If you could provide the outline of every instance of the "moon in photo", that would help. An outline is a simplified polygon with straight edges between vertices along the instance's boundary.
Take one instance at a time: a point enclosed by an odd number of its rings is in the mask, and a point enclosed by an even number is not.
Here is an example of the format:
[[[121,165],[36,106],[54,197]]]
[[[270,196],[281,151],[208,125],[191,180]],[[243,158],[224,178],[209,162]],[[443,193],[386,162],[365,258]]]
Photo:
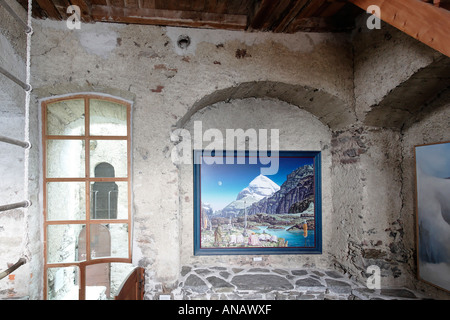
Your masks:
[[[222,181],[218,181],[218,185],[221,186],[222,186]]]

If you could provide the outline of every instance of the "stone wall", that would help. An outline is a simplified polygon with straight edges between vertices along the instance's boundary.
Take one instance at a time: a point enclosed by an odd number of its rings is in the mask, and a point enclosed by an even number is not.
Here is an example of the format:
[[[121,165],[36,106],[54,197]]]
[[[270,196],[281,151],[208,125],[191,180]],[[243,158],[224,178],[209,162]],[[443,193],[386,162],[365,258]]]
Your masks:
[[[21,285],[22,294],[34,299],[42,298],[42,228],[39,183],[40,162],[39,123],[40,99],[74,93],[92,92],[112,95],[132,102],[133,232],[133,264],[147,268],[147,298],[153,298],[164,292],[174,292],[174,297],[188,297],[195,278],[189,276],[203,269],[208,270],[213,282],[200,278],[209,288],[221,288],[222,281],[235,278],[255,267],[269,270],[270,277],[290,284],[279,292],[283,296],[308,297],[308,292],[290,293],[300,276],[291,271],[310,268],[337,269],[361,283],[365,283],[367,266],[374,264],[382,269],[382,286],[415,286],[411,182],[410,146],[416,144],[415,133],[426,130],[426,141],[445,138],[448,95],[442,96],[443,102],[431,105],[433,110],[445,110],[423,116],[409,128],[402,128],[408,119],[408,108],[400,110],[382,102],[387,98],[397,102],[404,92],[394,90],[406,83],[419,72],[436,70],[427,68],[441,61],[441,55],[387,26],[380,30],[356,29],[354,35],[304,33],[288,34],[254,33],[101,23],[81,25],[81,30],[69,30],[64,21],[33,20],[32,55],[32,136],[33,150],[32,173],[34,213],[17,232],[27,232],[33,259],[30,264],[33,276],[29,288]],[[192,251],[192,166],[178,167],[170,159],[174,145],[169,137],[175,128],[190,128],[195,120],[202,120],[205,128],[280,128],[281,149],[314,149],[323,151],[323,202],[324,254],[317,256],[264,256],[260,265],[252,266],[252,256],[195,257]],[[240,295],[247,290],[232,280],[231,292],[208,291],[204,298]],[[192,44],[186,49],[176,47],[179,35],[189,35]],[[23,52],[24,44],[9,34],[7,38],[15,51]],[[8,108],[8,116],[17,115],[16,124],[24,120],[20,110]],[[247,291],[255,297],[270,298],[270,294]],[[286,266],[284,281],[279,279],[282,266]],[[395,121],[384,124],[391,114],[396,114]],[[413,96],[408,96],[405,105],[413,100]],[[308,272],[302,279],[314,276]],[[219,272],[230,273],[227,278]]]
[[[409,37],[398,30],[383,23],[381,30],[367,30],[363,15],[353,33],[352,40],[354,52],[354,84],[355,110],[359,121],[345,130],[334,130],[333,135],[333,175],[340,178],[333,181],[333,202],[336,219],[334,226],[348,237],[337,238],[342,249],[335,258],[335,268],[354,275],[362,283],[367,277],[367,267],[374,264],[381,268],[382,286],[392,286],[407,285],[413,288],[417,285],[415,259],[416,250],[413,235],[415,231],[413,200],[414,192],[404,183],[411,184],[405,178],[406,171],[410,175],[411,152],[405,154],[404,135],[408,137],[409,143],[420,142],[420,134],[414,137],[408,133],[411,122],[422,124],[415,132],[424,131],[423,135],[430,135],[429,141],[445,139],[447,119],[426,116],[448,108],[444,102],[449,100],[442,93],[441,105],[427,101],[439,96],[448,84],[448,76],[441,76],[440,72],[446,70],[449,59]],[[427,131],[427,127],[432,128],[433,135]]]
[[[133,101],[133,198],[134,230],[133,259],[135,264],[146,267],[152,271],[152,277],[164,284],[176,282],[185,254],[184,247],[190,247],[190,241],[183,234],[184,219],[191,219],[188,213],[180,212],[179,181],[179,169],[171,162],[171,151],[174,146],[170,139],[171,131],[180,123],[180,119],[189,120],[190,116],[208,105],[203,98],[212,97],[220,101],[233,97],[245,98],[254,96],[287,99],[287,90],[299,95],[293,101],[301,101],[312,110],[321,110],[319,115],[324,117],[333,112],[336,105],[341,107],[339,114],[351,114],[352,86],[351,51],[345,35],[310,34],[278,35],[263,33],[251,33],[111,24],[83,24],[80,30],[68,30],[63,22],[34,20],[32,80],[35,107],[39,108],[38,99],[58,95],[81,92],[101,92]],[[185,52],[176,47],[176,39],[182,34],[191,36],[191,46]],[[317,140],[313,148],[321,148],[328,144],[326,140],[321,144]],[[239,85],[260,83],[265,85],[256,85],[257,91],[252,91],[250,86]],[[299,91],[294,88],[314,88]],[[320,108],[325,103],[328,109]],[[338,122],[332,125],[343,125]]]
[[[25,82],[26,70],[26,35],[24,30],[4,8],[0,5],[0,65],[9,72]],[[16,209],[0,213],[0,268],[0,272],[8,268],[9,264],[13,264],[26,254],[27,238],[27,218],[22,209]],[[2,179],[0,186],[0,201],[1,205],[24,201],[24,148],[0,142],[0,175]],[[23,140],[25,132],[24,126],[25,92],[22,88],[4,76],[0,74],[0,135],[17,139]],[[0,281],[0,298],[9,297],[20,297],[27,296],[29,291],[30,266],[29,262],[9,276]],[[6,1],[16,11],[21,18],[26,19],[26,13],[16,1]]]
[[[206,268],[194,265],[195,266],[182,266],[180,274],[180,278],[173,288],[150,284],[146,284],[147,300],[160,299],[162,295],[168,296],[172,299],[181,300],[410,300],[427,299],[426,295],[404,288],[395,288],[369,289],[365,286],[336,271],[316,268],[302,268],[298,269],[263,267],[217,267],[211,266]]]

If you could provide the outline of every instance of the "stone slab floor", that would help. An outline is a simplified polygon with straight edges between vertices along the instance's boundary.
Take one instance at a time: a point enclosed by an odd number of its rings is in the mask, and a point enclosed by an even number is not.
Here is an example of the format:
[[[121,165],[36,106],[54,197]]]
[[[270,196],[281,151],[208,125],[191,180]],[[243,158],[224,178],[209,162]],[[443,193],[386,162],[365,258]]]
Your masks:
[[[177,289],[172,291],[172,299],[189,300],[322,300],[400,300],[427,299],[422,295],[407,288],[382,288],[378,290],[369,289],[365,286],[350,279],[346,276],[335,271],[314,269],[301,269],[295,270],[274,268],[255,268],[199,267],[183,266]]]

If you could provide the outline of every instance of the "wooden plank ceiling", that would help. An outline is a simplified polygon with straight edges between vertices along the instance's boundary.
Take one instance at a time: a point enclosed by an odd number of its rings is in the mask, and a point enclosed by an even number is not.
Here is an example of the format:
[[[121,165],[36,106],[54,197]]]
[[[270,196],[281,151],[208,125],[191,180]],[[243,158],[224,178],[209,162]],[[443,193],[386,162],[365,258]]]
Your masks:
[[[64,20],[71,15],[66,12],[68,5],[78,5],[81,9],[81,21],[86,22],[109,22],[147,24],[155,25],[208,28],[235,30],[254,30],[293,33],[299,31],[309,31],[322,32],[345,31],[353,28],[355,16],[363,11],[345,0],[33,0],[33,17],[38,18],[48,18],[56,20]],[[27,0],[17,0],[22,6],[27,7]]]
[[[382,11],[381,19],[431,47],[450,57],[450,0],[33,0],[33,17],[38,18],[46,18],[65,21],[71,14],[66,12],[69,5],[78,5],[81,10],[81,21],[86,22],[108,22],[170,26],[224,29],[230,30],[265,31],[282,33],[307,32],[340,32],[354,29],[355,17],[364,12],[371,5],[377,5]],[[17,0],[22,6],[27,7],[28,0]]]

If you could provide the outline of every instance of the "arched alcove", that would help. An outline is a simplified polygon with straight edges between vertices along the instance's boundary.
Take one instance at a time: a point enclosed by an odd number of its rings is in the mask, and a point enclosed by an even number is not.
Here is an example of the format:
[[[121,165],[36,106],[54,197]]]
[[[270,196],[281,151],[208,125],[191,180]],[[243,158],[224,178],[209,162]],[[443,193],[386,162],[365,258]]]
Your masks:
[[[218,90],[198,100],[176,124],[176,128],[182,128],[196,112],[206,107],[221,101],[227,101],[235,99],[256,98],[268,98],[277,99],[299,107],[314,115],[327,126],[334,130],[342,128],[355,123],[356,117],[353,108],[341,99],[323,90],[304,85],[296,85],[279,82],[267,81],[253,81],[238,84],[238,85]]]
[[[450,58],[446,57],[442,57],[421,69],[390,91],[376,104],[371,106],[369,111],[365,115],[363,121],[364,125],[379,127],[401,129],[406,129],[411,126],[414,122],[420,121],[423,116],[431,113],[438,109],[438,105],[433,102],[450,89]]]
[[[183,125],[182,129],[189,131],[190,135],[194,138],[194,123],[201,121],[203,132],[210,129],[215,129],[223,134],[223,141],[226,140],[227,129],[241,129],[245,131],[252,129],[268,129],[270,142],[270,129],[279,129],[279,150],[285,150],[322,151],[322,223],[324,250],[322,255],[294,255],[290,256],[270,255],[263,258],[264,262],[276,267],[295,268],[310,264],[327,268],[331,267],[335,248],[332,241],[333,233],[332,223],[333,215],[331,181],[331,166],[332,162],[331,147],[332,131],[317,116],[284,101],[272,98],[244,98],[217,102],[197,109],[187,120]],[[193,256],[193,209],[191,200],[193,193],[193,170],[192,165],[182,163],[179,167],[180,235],[181,239],[180,256],[181,266],[197,265],[210,266],[215,266],[223,264],[240,266],[243,262],[243,256],[220,256],[216,257],[208,256]],[[203,141],[203,147],[207,146],[209,141]],[[247,146],[241,145],[235,145],[240,149]],[[248,144],[242,139],[241,143]]]

